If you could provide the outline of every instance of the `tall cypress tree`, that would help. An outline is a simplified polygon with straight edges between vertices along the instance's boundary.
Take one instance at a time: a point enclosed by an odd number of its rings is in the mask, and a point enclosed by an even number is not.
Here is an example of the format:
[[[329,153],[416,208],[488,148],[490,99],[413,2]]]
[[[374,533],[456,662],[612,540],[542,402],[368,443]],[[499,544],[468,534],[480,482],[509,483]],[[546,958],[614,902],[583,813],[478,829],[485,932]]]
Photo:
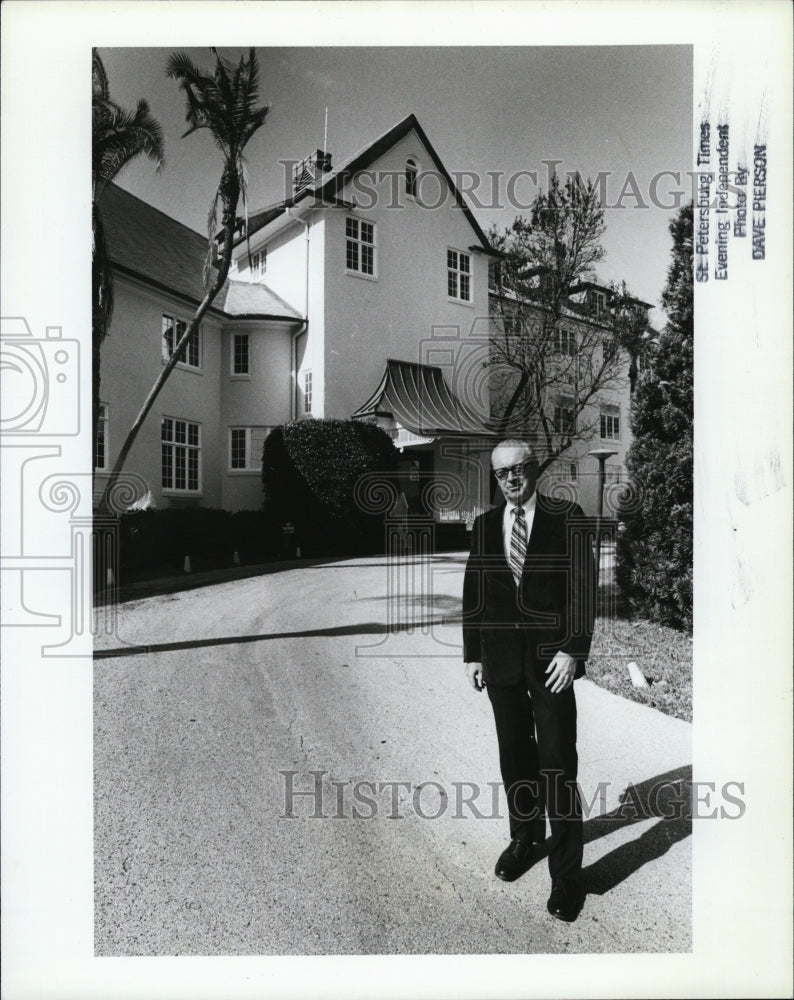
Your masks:
[[[634,490],[620,514],[626,525],[618,540],[617,580],[630,603],[639,613],[657,621],[687,630],[692,626],[693,413],[693,336],[693,209],[691,203],[681,209],[668,226],[673,240],[672,255],[662,301],[669,318],[657,345],[639,379],[632,409],[633,443],[627,455],[627,467]]]

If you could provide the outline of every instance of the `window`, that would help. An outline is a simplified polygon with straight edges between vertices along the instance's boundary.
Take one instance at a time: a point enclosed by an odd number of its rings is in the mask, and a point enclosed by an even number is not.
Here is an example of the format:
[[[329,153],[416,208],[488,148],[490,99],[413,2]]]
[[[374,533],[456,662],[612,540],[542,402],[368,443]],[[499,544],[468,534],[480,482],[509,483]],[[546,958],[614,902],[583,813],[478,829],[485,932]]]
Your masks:
[[[247,427],[230,427],[229,448],[229,467],[231,471],[247,471],[256,472],[261,471],[264,442],[271,428],[263,426],[249,426]]]
[[[312,371],[305,371],[303,376],[304,384],[303,388],[304,392],[304,413],[308,414],[312,412],[312,396],[313,392],[312,377]]]
[[[346,222],[346,271],[371,277],[375,277],[375,229],[374,224],[366,221],[347,217]]]
[[[599,317],[606,312],[606,293],[598,290],[590,290],[590,310],[593,316]]]
[[[108,467],[108,448],[109,444],[108,433],[108,405],[100,402],[99,409],[96,440],[95,444],[94,467],[97,470],[106,470]]]
[[[249,334],[234,334],[233,339],[232,364],[232,375],[249,375]]]
[[[452,249],[447,249],[448,297],[467,302],[471,301],[471,259],[469,254]]]
[[[571,330],[556,328],[554,334],[554,349],[556,353],[575,357],[577,353],[577,342],[575,333]]]
[[[616,465],[605,465],[605,484],[619,484],[622,480],[622,470],[620,466]]]
[[[163,314],[162,321],[162,358],[165,362],[171,357],[177,344],[186,331],[188,325],[186,320],[172,315]],[[191,335],[187,343],[180,352],[179,363],[197,369],[201,368],[200,343],[200,328],[196,328]]]
[[[412,157],[406,160],[405,175],[405,188],[406,194],[414,198],[416,197],[418,167],[416,162]]]
[[[554,407],[554,429],[555,433],[563,435],[572,435],[575,431],[575,424],[574,405],[572,400],[560,400]]]
[[[161,458],[162,488],[167,489],[198,492],[200,488],[199,466],[200,452],[200,429],[198,423],[167,417],[163,417],[161,427]]]
[[[568,480],[575,483],[578,482],[578,466],[576,462],[570,462],[568,469]]]
[[[267,252],[264,248],[259,251],[252,254],[251,257],[251,272],[254,277],[262,277],[266,271],[266,266]]]
[[[620,416],[618,407],[602,407],[600,414],[600,438],[607,440],[620,440]]]

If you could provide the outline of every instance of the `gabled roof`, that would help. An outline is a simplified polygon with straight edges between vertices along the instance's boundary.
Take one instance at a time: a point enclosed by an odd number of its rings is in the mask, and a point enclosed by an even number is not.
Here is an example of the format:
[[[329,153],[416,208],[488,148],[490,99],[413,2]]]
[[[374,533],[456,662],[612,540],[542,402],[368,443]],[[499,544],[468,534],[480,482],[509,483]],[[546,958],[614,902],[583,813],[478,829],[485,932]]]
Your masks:
[[[160,211],[112,183],[105,190],[99,203],[107,247],[112,266],[119,271],[136,277],[157,288],[184,298],[196,305],[204,298],[203,272],[208,246],[207,238]],[[245,315],[260,318],[300,319],[300,314],[266,286],[227,280],[213,304],[212,310],[232,317]]]
[[[476,415],[469,412],[448,387],[439,367],[392,359],[388,359],[385,371],[378,386],[368,400],[352,414],[353,418],[380,416],[391,417],[407,430],[415,434],[426,437],[444,434],[485,434],[490,433]]]
[[[286,209],[310,197],[326,200],[336,199],[341,189],[357,172],[367,169],[380,157],[411,131],[415,131],[430,155],[434,165],[447,182],[456,201],[476,234],[479,249],[494,256],[502,256],[491,245],[451,176],[448,172],[415,116],[411,114],[364,147],[327,175],[317,185],[307,187],[294,196],[260,210],[249,218],[248,227],[249,237],[285,212]],[[235,240],[236,245],[245,237]]]

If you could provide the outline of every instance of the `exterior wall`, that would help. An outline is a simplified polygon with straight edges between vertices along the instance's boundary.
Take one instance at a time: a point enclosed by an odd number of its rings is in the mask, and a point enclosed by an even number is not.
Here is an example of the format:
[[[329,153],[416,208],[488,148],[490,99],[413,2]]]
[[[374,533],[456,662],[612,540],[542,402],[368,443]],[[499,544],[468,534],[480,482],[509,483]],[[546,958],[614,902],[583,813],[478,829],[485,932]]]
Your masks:
[[[457,357],[462,338],[468,337],[477,317],[484,331],[481,342],[483,358],[487,354],[488,279],[487,256],[468,250],[478,240],[473,229],[447,189],[441,206],[427,209],[405,194],[402,180],[406,159],[412,155],[421,170],[435,170],[433,163],[414,132],[409,134],[378,160],[370,170],[399,174],[398,200],[392,200],[392,179],[386,178],[372,193],[350,185],[339,195],[361,207],[350,214],[343,209],[325,211],[327,253],[325,257],[325,395],[319,416],[346,418],[360,406],[378,385],[387,358],[426,363],[441,364],[429,343],[434,327],[444,327],[443,356],[447,361]],[[345,220],[348,214],[376,224],[376,278],[346,273]],[[447,247],[471,253],[472,304],[450,301],[447,295]],[[439,199],[440,175],[436,174],[419,191],[434,205]],[[459,389],[455,365],[450,362],[452,391]]]
[[[201,332],[201,371],[176,366],[146,419],[127,460],[125,469],[145,478],[156,507],[167,506],[170,500],[189,498],[200,501],[201,506],[221,506],[220,471],[220,403],[221,327],[219,318],[204,319]],[[111,469],[126,435],[144,399],[163,367],[161,352],[162,316],[167,313],[189,320],[194,311],[193,307],[163,293],[155,292],[117,274],[115,281],[115,305],[111,330],[102,347],[100,399],[109,406],[109,440],[107,469]],[[200,423],[200,488],[199,492],[165,491],[161,485],[161,419],[165,415]]]
[[[304,373],[310,370],[312,374],[312,415],[322,415],[324,394],[323,361],[325,330],[324,284],[325,280],[325,213],[321,210],[308,212],[304,220],[308,225],[308,263],[307,254],[306,225],[300,219],[271,238],[252,239],[252,252],[267,245],[267,268],[262,281],[308,320],[306,335],[300,338],[297,347],[297,359],[291,356],[283,372],[283,377],[292,394],[288,415],[284,419],[307,415],[304,403]],[[241,261],[239,274],[242,279],[248,275],[247,264]]]
[[[257,509],[262,505],[261,467],[258,462],[255,470],[231,470],[230,431],[231,427],[265,427],[269,429],[290,419],[291,396],[289,379],[292,335],[290,325],[271,321],[240,321],[225,324],[223,331],[220,380],[222,425],[220,431],[222,482],[222,505],[226,510]],[[236,376],[232,370],[234,334],[249,334],[249,374]]]

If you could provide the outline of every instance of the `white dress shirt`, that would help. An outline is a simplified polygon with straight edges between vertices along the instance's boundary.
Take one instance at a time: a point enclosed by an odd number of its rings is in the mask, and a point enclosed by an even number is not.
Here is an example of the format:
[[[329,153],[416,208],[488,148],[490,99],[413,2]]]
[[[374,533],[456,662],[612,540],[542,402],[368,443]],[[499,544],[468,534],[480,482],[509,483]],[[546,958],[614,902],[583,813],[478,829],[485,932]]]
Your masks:
[[[516,516],[512,512],[516,505],[508,503],[505,508],[503,519],[503,541],[505,556],[509,565],[510,561],[511,540],[514,521]],[[528,500],[523,505],[527,530],[527,544],[531,535],[536,503],[536,495],[534,491]]]

